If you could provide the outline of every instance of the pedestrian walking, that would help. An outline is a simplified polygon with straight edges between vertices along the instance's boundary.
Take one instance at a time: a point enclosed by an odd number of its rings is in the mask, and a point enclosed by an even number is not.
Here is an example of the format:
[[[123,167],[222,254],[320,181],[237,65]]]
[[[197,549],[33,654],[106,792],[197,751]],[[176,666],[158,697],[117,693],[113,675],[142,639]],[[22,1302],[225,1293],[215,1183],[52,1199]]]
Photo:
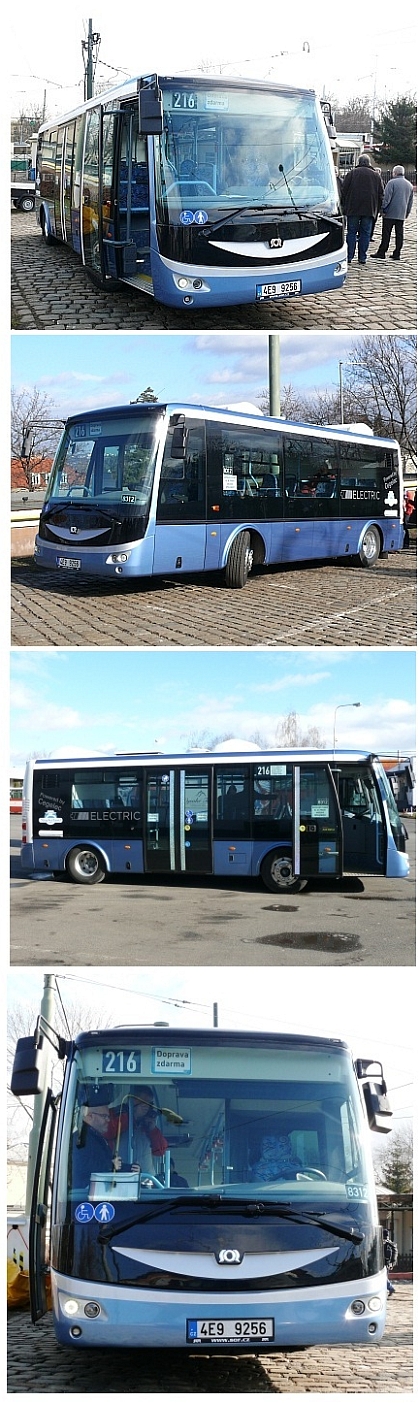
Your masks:
[[[366,265],[368,249],[376,219],[381,210],[384,190],[380,174],[372,166],[368,155],[361,155],[357,166],[351,169],[344,178],[341,195],[342,208],[347,220],[347,236],[348,262],[352,262],[357,248],[359,265]]]
[[[389,1297],[395,1294],[395,1288],[390,1280],[390,1272],[396,1267],[398,1259],[398,1251],[396,1243],[390,1237],[388,1228],[383,1228],[384,1261],[387,1273],[387,1293]]]
[[[399,261],[404,239],[404,223],[412,208],[414,192],[412,184],[405,177],[405,171],[402,165],[393,166],[392,178],[386,184],[383,196],[382,207],[382,232],[381,241],[378,249],[371,257],[384,260],[389,247],[393,227],[395,230],[395,247],[391,256],[393,260]]]

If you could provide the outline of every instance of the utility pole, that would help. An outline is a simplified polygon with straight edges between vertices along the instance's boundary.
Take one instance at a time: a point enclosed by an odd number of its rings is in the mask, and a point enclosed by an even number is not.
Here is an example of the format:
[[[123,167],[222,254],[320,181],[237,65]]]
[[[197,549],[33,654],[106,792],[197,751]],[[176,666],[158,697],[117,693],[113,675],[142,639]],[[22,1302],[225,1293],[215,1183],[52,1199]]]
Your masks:
[[[84,100],[86,101],[93,97],[93,84],[94,72],[93,68],[94,50],[95,48],[95,62],[101,39],[100,33],[92,31],[92,19],[88,19],[88,39],[82,41],[82,52],[84,59],[85,80],[84,81]]]
[[[280,417],[280,341],[279,334],[270,334],[268,338],[269,346],[269,413],[271,417]]]
[[[218,1005],[217,1003],[213,1003],[213,1026],[214,1028],[218,1027]]]

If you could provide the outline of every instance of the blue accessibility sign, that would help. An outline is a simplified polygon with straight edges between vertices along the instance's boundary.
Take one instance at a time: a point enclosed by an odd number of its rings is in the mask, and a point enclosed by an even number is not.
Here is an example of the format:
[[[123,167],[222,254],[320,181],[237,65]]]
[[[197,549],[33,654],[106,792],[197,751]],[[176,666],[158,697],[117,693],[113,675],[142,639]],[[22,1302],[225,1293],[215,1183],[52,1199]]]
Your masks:
[[[208,221],[208,215],[206,211],[200,209],[195,211],[194,216],[194,222],[199,225],[205,225]]]
[[[184,225],[191,225],[194,221],[194,212],[190,210],[182,210],[179,216],[180,222]]]
[[[94,1216],[94,1209],[91,1203],[87,1202],[83,1202],[76,1207],[75,1214],[75,1218],[77,1222],[85,1224],[91,1221]]]
[[[104,1223],[110,1222],[115,1217],[115,1209],[113,1205],[106,1202],[104,1202],[97,1205],[94,1210],[97,1221]]]

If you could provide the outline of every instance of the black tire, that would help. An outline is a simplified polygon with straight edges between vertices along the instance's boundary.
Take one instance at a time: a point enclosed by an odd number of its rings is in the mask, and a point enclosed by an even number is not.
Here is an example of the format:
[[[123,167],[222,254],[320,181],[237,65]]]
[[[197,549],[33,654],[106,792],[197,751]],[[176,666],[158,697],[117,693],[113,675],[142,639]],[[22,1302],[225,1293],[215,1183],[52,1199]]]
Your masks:
[[[231,547],[227,561],[225,577],[227,586],[231,588],[241,588],[245,586],[253,564],[253,553],[251,545],[250,531],[242,531],[234,540]]]
[[[72,880],[80,884],[92,885],[103,881],[105,877],[105,869],[101,856],[94,848],[87,845],[81,845],[71,850],[67,859],[67,869]]]
[[[47,245],[51,245],[55,243],[55,239],[53,235],[48,231],[45,218],[45,215],[43,211],[41,211],[40,220],[41,230],[44,241]]]
[[[31,196],[23,196],[18,202],[18,208],[25,212],[30,212],[34,210],[35,204],[35,198]]]
[[[260,871],[261,878],[268,890],[282,894],[287,894],[299,892],[306,886],[306,882],[303,878],[294,876],[292,866],[292,858],[289,850],[273,849],[263,860]]]
[[[381,544],[378,529],[372,525],[365,530],[359,549],[359,560],[362,566],[366,568],[371,568],[376,564],[380,554]]]

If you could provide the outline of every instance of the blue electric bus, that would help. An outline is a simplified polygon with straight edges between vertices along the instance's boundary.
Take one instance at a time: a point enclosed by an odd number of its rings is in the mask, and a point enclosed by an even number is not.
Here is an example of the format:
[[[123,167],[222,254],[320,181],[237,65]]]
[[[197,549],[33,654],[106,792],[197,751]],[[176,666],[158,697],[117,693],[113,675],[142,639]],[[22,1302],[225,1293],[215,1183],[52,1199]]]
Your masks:
[[[191,1352],[276,1351],[298,1346],[379,1343],[385,1324],[386,1278],[368,1130],[390,1131],[391,1113],[381,1065],[360,1059],[354,1063],[348,1046],[337,1038],[147,1026],[81,1033],[74,1041],[53,1040],[66,1069],[57,1128],[58,1102],[43,1071],[46,1040],[52,1040],[52,1028],[41,1017],[34,1035],[17,1043],[11,1086],[15,1096],[44,1095],[44,1108],[35,1168],[30,1226],[30,1285],[33,1322],[45,1314],[47,1275],[50,1271],[55,1329],[59,1343],[70,1346],[173,1348]]]
[[[123,282],[158,299],[162,304],[186,309],[280,300],[342,287],[348,267],[344,227],[331,148],[331,128],[313,91],[257,82],[199,76],[153,77],[127,81],[40,129],[37,166],[37,216],[46,242],[65,241],[80,258],[90,276],[105,290]]]
[[[367,427],[333,428],[289,423],[284,420],[199,406],[154,403],[84,412],[68,419],[52,468],[35,543],[35,562],[66,575],[94,575],[109,579],[223,570],[228,587],[243,587],[253,566],[284,564],[323,558],[358,557],[363,566],[372,567],[381,555],[402,549],[404,538],[401,454],[396,440],[375,437]]]
[[[301,889],[307,881],[353,874],[398,878],[408,876],[407,837],[388,778],[378,758],[365,752],[290,750],[267,752],[192,752],[185,755],[135,754],[73,759],[29,759],[25,772],[22,807],[22,865],[25,872],[50,872],[87,885],[102,881],[108,874],[201,875],[242,879],[260,877],[267,888],[281,893]]]

